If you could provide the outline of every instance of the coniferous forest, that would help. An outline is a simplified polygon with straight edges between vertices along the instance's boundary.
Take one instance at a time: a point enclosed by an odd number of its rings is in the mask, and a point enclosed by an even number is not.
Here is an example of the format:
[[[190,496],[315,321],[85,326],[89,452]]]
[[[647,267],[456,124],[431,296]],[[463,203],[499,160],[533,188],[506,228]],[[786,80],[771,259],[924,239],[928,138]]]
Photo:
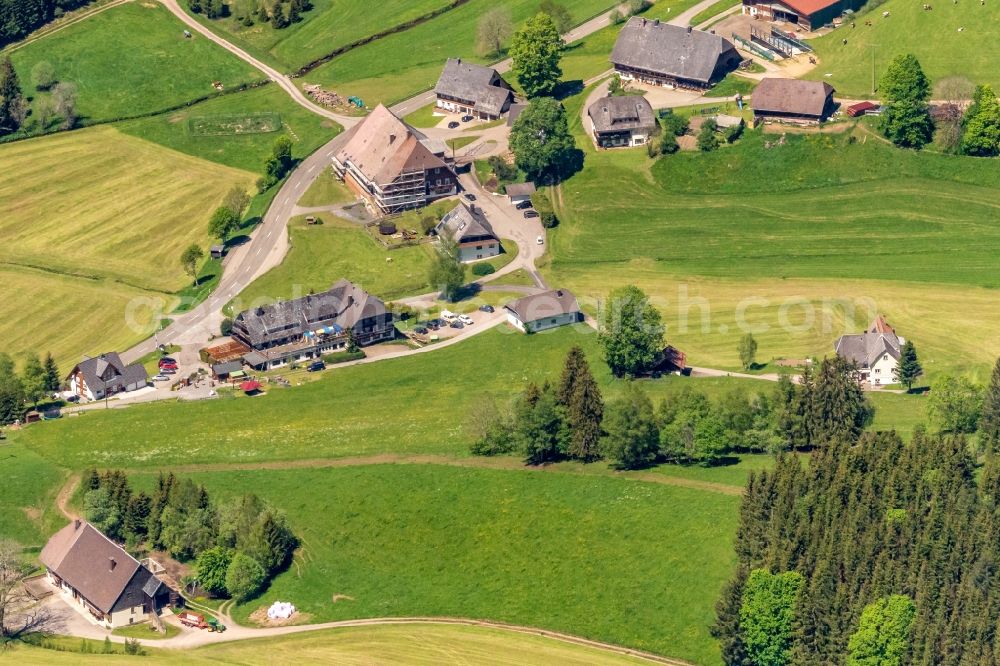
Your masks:
[[[975,666],[1000,663],[1000,467],[990,454],[979,470],[964,437],[930,435],[919,430],[908,443],[892,432],[835,438],[815,448],[807,463],[793,453],[781,456],[774,469],[751,477],[742,506],[736,542],[738,569],[718,600],[714,633],[719,639],[727,665],[838,664]]]

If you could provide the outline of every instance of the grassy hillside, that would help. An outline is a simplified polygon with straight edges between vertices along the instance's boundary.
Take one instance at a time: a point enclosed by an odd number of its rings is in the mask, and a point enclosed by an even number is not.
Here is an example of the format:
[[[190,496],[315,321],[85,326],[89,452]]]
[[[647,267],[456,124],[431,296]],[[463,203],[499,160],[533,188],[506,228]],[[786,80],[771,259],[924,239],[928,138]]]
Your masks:
[[[872,95],[872,60],[875,55],[876,80],[885,70],[892,58],[899,54],[912,53],[918,57],[925,72],[934,81],[955,75],[967,77],[976,83],[989,83],[996,89],[1000,84],[1000,69],[996,65],[1000,55],[1000,9],[997,3],[970,1],[936,3],[931,11],[923,11],[922,4],[903,0],[888,0],[875,10],[858,17],[855,29],[849,23],[826,36],[812,41],[819,56],[820,63],[807,77],[827,81],[835,86],[839,96],[862,98]],[[884,10],[891,14],[886,19],[880,15]],[[865,26],[863,21],[871,19],[872,26]]]
[[[193,242],[208,243],[207,216],[233,184],[252,187],[253,174],[194,158],[123,134],[108,126],[20,142],[0,147],[0,172],[18,174],[17,178],[0,181],[0,235],[5,241],[0,250],[1,262],[43,267],[57,272],[108,277],[145,288],[172,291],[186,283],[178,258],[183,248]]]
[[[258,174],[271,153],[274,142],[280,136],[288,136],[293,142],[293,157],[304,158],[335,136],[342,129],[334,122],[316,115],[293,102],[277,85],[269,85],[210,100],[176,111],[147,118],[120,123],[117,127],[124,132],[188,154]],[[249,134],[226,133],[214,136],[201,135],[192,130],[192,125],[200,122],[247,118],[264,113],[277,115],[281,122],[279,131]]]
[[[668,337],[688,352],[693,363],[736,369],[740,321],[758,328],[759,359],[827,354],[838,335],[864,326],[874,312],[884,312],[901,334],[916,341],[928,373],[959,370],[984,375],[1000,349],[994,258],[1000,250],[1000,225],[996,223],[1000,199],[1000,162],[899,151],[864,133],[814,136],[788,135],[786,145],[766,147],[776,136],[750,132],[739,144],[711,154],[681,153],[652,163],[642,151],[595,153],[589,140],[578,134],[578,143],[588,151],[585,169],[562,186],[562,223],[550,236],[550,282],[573,288],[594,307],[609,292],[608,275],[615,275],[615,284],[638,283],[659,303],[668,324]],[[570,104],[576,122],[581,95]]]
[[[408,31],[382,39],[344,54],[304,76],[302,82],[319,83],[342,94],[360,96],[370,107],[379,102],[392,103],[433,86],[447,57],[458,57],[481,62],[475,51],[477,21],[486,10],[499,5],[508,8],[516,25],[534,14],[538,8],[537,0],[471,0],[465,4]],[[607,0],[578,0],[566,5],[576,21],[581,21],[615,5]]]
[[[75,83],[78,90],[78,110],[82,121],[98,121],[153,112],[213,93],[212,81],[220,81],[227,88],[264,78],[259,72],[224,50],[199,36],[189,39],[183,38],[184,25],[157,2],[131,2],[110,9],[13,51],[11,57],[25,87],[30,85],[30,72],[37,62],[46,61],[53,65],[57,80]]]
[[[198,474],[195,478],[216,494],[239,494],[252,490],[284,509],[303,543],[296,565],[276,579],[262,597],[233,611],[239,619],[277,599],[292,601],[314,621],[401,615],[467,616],[549,628],[710,664],[719,662],[718,651],[707,629],[713,618],[714,600],[731,567],[730,539],[735,527],[738,498],[722,494],[613,479],[446,467],[377,465],[357,468]],[[347,595],[349,599],[331,602],[333,595]]]
[[[64,473],[50,462],[24,447],[0,447],[0,457],[3,467],[3,481],[0,485],[0,539],[11,539],[26,547],[41,547],[49,534],[62,526],[62,518],[55,506],[55,497],[59,486],[65,477]]]
[[[171,651],[148,648],[146,657],[114,656],[114,664],[168,664],[181,666],[225,663],[257,666],[278,662],[334,663],[346,666],[367,666],[374,661],[385,666],[436,666],[444,659],[485,666],[501,666],[514,663],[526,666],[546,666],[551,663],[572,666],[624,666],[650,663],[632,657],[530,635],[501,630],[473,627],[430,625],[407,625],[342,628],[264,639],[227,642],[187,651]],[[69,664],[98,665],[108,664],[107,655],[55,651],[19,646],[11,654],[16,660],[41,666]],[[67,640],[58,642],[68,649],[77,649],[80,641]],[[95,653],[102,647],[95,643]]]

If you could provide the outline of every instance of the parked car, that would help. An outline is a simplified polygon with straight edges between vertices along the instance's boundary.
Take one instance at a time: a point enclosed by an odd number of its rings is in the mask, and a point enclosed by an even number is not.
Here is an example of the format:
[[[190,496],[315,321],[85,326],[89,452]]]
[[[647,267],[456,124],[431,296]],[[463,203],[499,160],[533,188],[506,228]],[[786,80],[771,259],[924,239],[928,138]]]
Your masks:
[[[75,403],[79,401],[80,399],[79,395],[73,394],[73,395],[66,396],[65,401],[71,403]]]
[[[527,210],[523,212],[523,217],[527,219],[539,217],[539,213],[533,209],[531,210]]]
[[[162,365],[165,363],[171,363],[176,364],[176,360],[173,358],[168,356],[164,356],[159,359],[159,364]]]
[[[543,245],[544,243],[544,237],[542,236],[538,236],[536,240],[536,243],[539,245]]]
[[[478,308],[480,311],[489,313],[493,313],[495,310],[493,306],[488,304],[484,304],[486,305],[483,305]]]
[[[449,325],[452,328],[457,329],[461,329],[465,326],[462,321],[456,319],[452,321],[451,321]]]
[[[169,381],[170,377],[166,375],[161,373],[156,375],[152,377],[152,381],[154,382],[158,382]]]
[[[475,194],[467,192],[462,195],[469,201],[476,201],[477,198]]]
[[[316,360],[309,364],[307,368],[307,372],[314,372],[326,369],[325,363],[321,360]]]
[[[471,122],[473,120],[473,116],[469,115],[465,115],[461,117],[461,122],[466,123]]]
[[[523,210],[527,209],[532,208],[532,203],[529,201],[521,201],[514,205],[517,210]]]
[[[451,322],[457,319],[458,315],[448,310],[442,310],[440,314],[441,318],[444,322]]]
[[[471,317],[465,314],[458,315],[458,320],[462,323],[466,325],[471,325],[474,323]]]
[[[170,375],[178,373],[177,372],[177,368],[164,367],[160,369],[160,374],[163,375]]]
[[[433,319],[427,322],[427,327],[431,330],[438,330],[441,326],[443,322],[437,319]]]
[[[413,332],[420,335],[425,335],[429,333],[428,328],[422,327],[417,327],[413,329]]]
[[[460,123],[456,121],[452,121],[448,123],[447,127],[450,129],[454,129],[459,127]]]

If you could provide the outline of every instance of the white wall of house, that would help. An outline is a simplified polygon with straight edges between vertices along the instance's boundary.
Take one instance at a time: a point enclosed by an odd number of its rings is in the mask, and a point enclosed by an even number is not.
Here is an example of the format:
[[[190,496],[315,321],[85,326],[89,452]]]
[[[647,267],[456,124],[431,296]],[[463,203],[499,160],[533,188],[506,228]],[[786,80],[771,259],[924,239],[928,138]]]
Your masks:
[[[871,367],[869,374],[869,382],[874,385],[879,385],[896,383],[895,373],[898,363],[894,357],[888,354],[883,354]]]
[[[517,329],[527,333],[531,333],[538,332],[578,322],[578,313],[571,313],[538,319],[527,322],[522,322],[513,312],[508,310],[508,322]]]
[[[144,622],[150,620],[145,610],[141,605],[117,611],[109,615],[109,624],[111,628],[116,628]]]
[[[70,385],[70,389],[72,393],[83,396],[90,400],[94,400],[97,399],[93,392],[87,386],[85,381],[77,373],[71,376]],[[99,397],[103,398],[103,394]]]
[[[493,240],[460,247],[460,261],[464,263],[471,262],[496,256],[500,254],[500,244],[497,240]]]

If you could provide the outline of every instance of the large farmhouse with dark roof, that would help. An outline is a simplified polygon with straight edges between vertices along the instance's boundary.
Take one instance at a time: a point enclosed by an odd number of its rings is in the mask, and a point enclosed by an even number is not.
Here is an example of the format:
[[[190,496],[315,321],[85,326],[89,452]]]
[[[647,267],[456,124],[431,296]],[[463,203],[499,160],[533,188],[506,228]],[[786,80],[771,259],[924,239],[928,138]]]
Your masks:
[[[844,359],[854,362],[858,368],[861,381],[868,382],[874,385],[891,384],[897,381],[895,375],[904,341],[880,314],[865,333],[841,336],[835,343],[835,352]]]
[[[507,111],[514,97],[510,86],[495,69],[449,57],[435,87],[436,107],[451,112],[471,115],[482,120],[495,120]]]
[[[386,214],[421,207],[434,200],[457,193],[457,176],[443,158],[445,149],[402,121],[387,108],[380,105],[363,120],[334,139],[332,165],[335,175],[353,191],[364,198],[378,214]]]
[[[119,393],[133,391],[147,386],[148,373],[141,364],[125,365],[116,352],[108,352],[97,357],[84,359],[74,367],[67,377],[72,392],[82,398],[93,400],[100,400]]]
[[[751,105],[756,120],[774,120],[799,124],[813,124],[823,121],[834,109],[833,95],[835,91],[831,85],[824,82],[771,77],[762,79],[754,90],[751,99]]]
[[[642,83],[700,90],[708,88],[738,66],[742,59],[731,42],[715,34],[633,16],[620,31],[610,58],[616,72],[624,79],[638,81]]]
[[[39,559],[46,568],[49,581],[70,601],[89,613],[100,625],[111,629],[147,621],[169,603],[171,592],[152,572],[90,524],[80,520],[75,520],[52,536],[40,553]]]
[[[261,370],[282,365],[290,361],[303,361],[331,352],[346,349],[351,335],[357,345],[366,345],[394,339],[395,335],[392,313],[388,311],[383,302],[346,279],[341,279],[325,292],[263,306],[242,312],[234,319],[232,337],[255,350],[244,356],[244,363]]]
[[[651,105],[643,96],[628,95],[626,96],[610,96],[599,99],[590,106],[587,111],[592,135],[597,145],[603,148],[644,145],[657,128],[657,124]]]

